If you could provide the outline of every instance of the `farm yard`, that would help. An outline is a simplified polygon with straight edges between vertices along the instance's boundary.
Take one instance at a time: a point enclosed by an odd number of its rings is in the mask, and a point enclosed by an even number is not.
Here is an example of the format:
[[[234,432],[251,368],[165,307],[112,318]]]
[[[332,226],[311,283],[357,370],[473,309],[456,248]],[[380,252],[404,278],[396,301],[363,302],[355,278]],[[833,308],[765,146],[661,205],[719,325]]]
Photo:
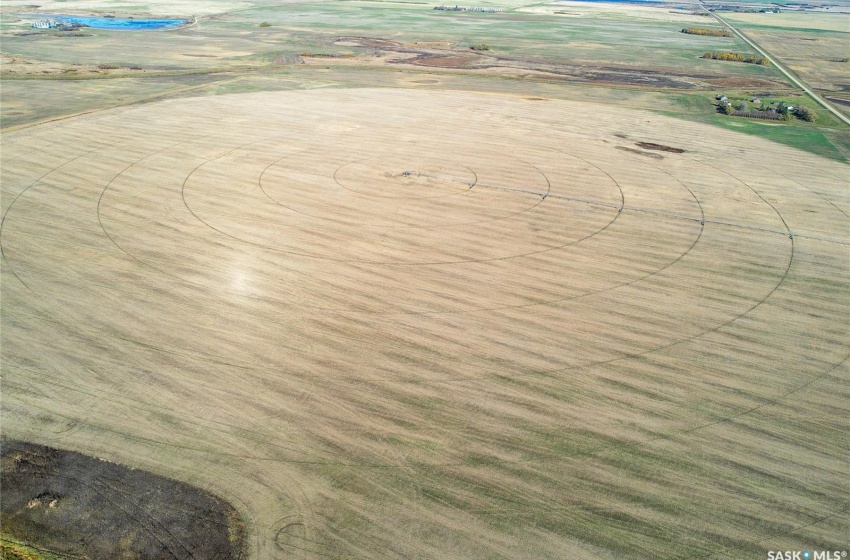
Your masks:
[[[540,559],[765,559],[769,550],[847,550],[850,531],[850,479],[847,466],[850,280],[850,134],[838,119],[819,109],[817,123],[794,117],[777,123],[717,113],[721,98],[747,109],[814,105],[772,67],[702,59],[704,52],[756,53],[690,4],[491,1],[466,11],[435,10],[440,4],[392,2],[219,2],[77,3],[79,15],[191,20],[179,29],[137,32],[82,28],[85,37],[31,28],[23,2],[2,7],[0,241],[3,476],[1,553],[59,558],[135,556],[189,559]],[[807,79],[824,76],[816,91],[842,97],[839,78],[804,62],[814,51],[792,50],[808,26],[790,32],[785,52],[753,18],[792,15],[725,13]],[[832,14],[802,14],[825,27],[838,38]],[[72,513],[84,521],[78,541],[67,537]],[[50,0],[38,12],[58,15],[68,5]],[[58,530],[46,541],[36,535],[41,524]]]

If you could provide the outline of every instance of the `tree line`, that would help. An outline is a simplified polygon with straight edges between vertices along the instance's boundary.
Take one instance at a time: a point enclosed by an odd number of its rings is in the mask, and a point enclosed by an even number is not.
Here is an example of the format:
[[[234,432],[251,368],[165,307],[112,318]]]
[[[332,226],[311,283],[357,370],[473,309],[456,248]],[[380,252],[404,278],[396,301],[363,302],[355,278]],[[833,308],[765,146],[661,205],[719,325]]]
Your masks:
[[[687,34],[718,37],[733,37],[732,33],[726,30],[711,29],[694,27],[687,28],[683,28],[680,32]]]
[[[764,57],[760,57],[753,55],[748,55],[732,52],[721,51],[719,52],[706,52],[702,57],[706,59],[710,59],[751,63],[761,65],[769,65],[769,60]]]
[[[783,102],[778,103],[775,107],[750,108],[745,101],[740,101],[734,104],[721,102],[718,106],[720,112],[726,115],[769,120],[791,120],[793,116],[807,122],[815,122],[817,119],[817,115],[811,108],[804,106],[791,107],[787,103]]]

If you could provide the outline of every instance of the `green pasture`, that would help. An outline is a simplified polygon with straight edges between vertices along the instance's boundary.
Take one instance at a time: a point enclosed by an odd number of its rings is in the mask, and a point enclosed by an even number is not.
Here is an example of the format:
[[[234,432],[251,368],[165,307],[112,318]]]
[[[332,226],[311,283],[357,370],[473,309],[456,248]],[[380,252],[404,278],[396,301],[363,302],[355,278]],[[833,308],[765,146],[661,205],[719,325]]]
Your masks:
[[[333,45],[338,36],[363,36],[407,43],[422,41],[444,41],[462,47],[486,42],[492,49],[488,54],[531,61],[606,63],[700,72],[717,70],[697,57],[710,50],[750,51],[737,39],[687,35],[680,32],[682,28],[711,22],[696,16],[670,14],[666,8],[639,8],[635,12],[602,10],[570,4],[567,10],[581,15],[574,17],[514,10],[516,5],[489,2],[475,5],[504,7],[503,13],[449,12],[432,10],[439,3],[417,4],[347,1],[343,2],[308,2],[269,6],[261,5],[210,18],[201,17],[197,25],[187,29],[156,32],[156,41],[138,42],[136,36],[127,32],[87,29],[88,37],[61,37],[48,33],[18,37],[6,25],[3,52],[53,62],[138,65],[148,69],[216,68],[226,64],[241,65],[250,60],[260,64],[277,56],[311,52],[327,54],[366,53],[370,50]],[[755,69],[746,65],[731,65],[722,72],[735,75],[771,74],[771,70]],[[647,10],[656,15],[651,19],[640,14]],[[270,27],[258,27],[265,21]]]
[[[152,32],[141,43],[136,33],[87,29],[85,37],[63,37],[48,33],[17,36],[26,29],[13,17],[2,18],[3,53],[47,62],[86,65],[110,64],[124,67],[138,65],[145,73],[115,72],[78,78],[71,75],[34,76],[6,80],[4,98],[18,102],[7,105],[1,117],[4,128],[88,110],[175,96],[314,87],[411,87],[397,68],[376,66],[332,70],[291,64],[300,53],[361,56],[379,54],[376,48],[335,45],[337,38],[349,36],[384,39],[409,46],[417,42],[444,42],[456,51],[485,42],[490,48],[486,56],[547,65],[591,65],[609,69],[628,68],[704,77],[782,80],[772,67],[699,58],[706,51],[753,52],[741,39],[682,34],[683,27],[718,28],[713,19],[687,14],[675,3],[656,8],[597,3],[482,1],[468,5],[504,8],[502,13],[453,12],[433,10],[440,2],[383,2],[375,0],[274,3],[255,1],[247,8],[200,17],[197,24],[184,29]],[[509,92],[598,101],[649,109],[766,138],[842,161],[850,154],[842,123],[809,101],[819,116],[817,123],[769,123],[715,114],[713,93],[749,95],[755,93],[723,90],[682,93],[555,83],[545,84],[538,80],[516,80],[506,76],[462,77],[452,70],[424,69],[419,72],[440,76],[435,88]],[[744,29],[761,26],[762,20],[785,24],[795,17],[810,23],[803,31],[814,36],[844,37],[844,33],[813,28],[815,22],[833,22],[835,14],[782,14],[776,19],[755,18],[763,14],[735,14]],[[59,96],[69,101],[59,107],[52,101]]]
[[[761,98],[765,100],[783,102],[793,105],[804,105],[813,109],[819,117],[815,123],[808,123],[795,118],[789,121],[767,121],[717,114],[714,97],[706,93],[668,96],[672,103],[662,113],[666,115],[720,127],[750,135],[760,137],[835,160],[846,162],[850,157],[850,130],[842,130],[842,124],[837,119],[806,96],[782,94]],[[753,94],[719,91],[733,101],[751,101]]]

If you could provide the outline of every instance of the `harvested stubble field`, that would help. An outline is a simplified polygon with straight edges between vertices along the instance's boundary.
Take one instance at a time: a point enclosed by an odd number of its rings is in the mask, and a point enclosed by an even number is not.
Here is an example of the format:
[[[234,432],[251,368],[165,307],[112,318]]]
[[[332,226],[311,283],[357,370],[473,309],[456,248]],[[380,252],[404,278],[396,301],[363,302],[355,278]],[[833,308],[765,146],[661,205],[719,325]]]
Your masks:
[[[87,453],[190,483],[230,501],[245,519],[251,558],[764,558],[768,549],[841,548],[850,532],[847,465],[848,336],[850,213],[846,165],[718,128],[610,106],[501,95],[385,89],[334,90],[231,95],[166,101],[85,115],[4,134],[2,155],[3,429],[8,436]]]

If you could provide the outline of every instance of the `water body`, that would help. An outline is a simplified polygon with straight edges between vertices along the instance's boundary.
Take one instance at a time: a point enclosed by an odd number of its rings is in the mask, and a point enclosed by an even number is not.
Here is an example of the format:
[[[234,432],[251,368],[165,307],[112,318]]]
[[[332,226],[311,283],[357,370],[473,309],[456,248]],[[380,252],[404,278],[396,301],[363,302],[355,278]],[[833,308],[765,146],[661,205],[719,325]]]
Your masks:
[[[103,29],[134,30],[141,30],[171,28],[177,27],[185,24],[188,20],[178,19],[130,19],[95,17],[69,16],[65,15],[54,15],[53,17],[57,20],[64,23],[84,25],[89,27]]]

